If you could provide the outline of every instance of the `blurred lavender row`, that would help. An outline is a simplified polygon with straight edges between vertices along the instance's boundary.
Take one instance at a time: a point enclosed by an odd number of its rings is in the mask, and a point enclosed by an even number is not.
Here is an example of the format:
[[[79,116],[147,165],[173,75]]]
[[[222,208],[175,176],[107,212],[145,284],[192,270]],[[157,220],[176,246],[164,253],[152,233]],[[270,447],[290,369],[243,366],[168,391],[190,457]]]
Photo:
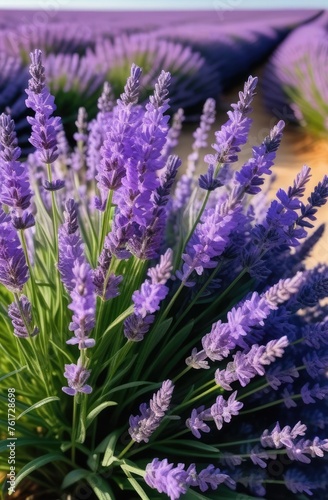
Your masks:
[[[42,50],[51,93],[55,95],[58,115],[65,116],[64,128],[70,137],[74,133],[76,116],[80,106],[87,107],[90,121],[97,114],[97,100],[104,82],[109,80],[116,98],[121,94],[132,63],[136,63],[143,68],[141,100],[146,100],[162,68],[171,73],[170,96],[171,112],[176,112],[180,107],[184,109],[187,121],[198,119],[205,100],[209,97],[219,100],[220,94],[242,80],[258,65],[264,62],[276,47],[280,45],[287,36],[305,24],[310,23],[321,15],[318,11],[251,12],[214,10],[209,12],[71,12],[41,11],[2,11],[0,26],[0,113],[9,109],[18,129],[23,155],[29,152],[28,137],[29,131],[23,97],[28,78],[29,53],[37,47]]]

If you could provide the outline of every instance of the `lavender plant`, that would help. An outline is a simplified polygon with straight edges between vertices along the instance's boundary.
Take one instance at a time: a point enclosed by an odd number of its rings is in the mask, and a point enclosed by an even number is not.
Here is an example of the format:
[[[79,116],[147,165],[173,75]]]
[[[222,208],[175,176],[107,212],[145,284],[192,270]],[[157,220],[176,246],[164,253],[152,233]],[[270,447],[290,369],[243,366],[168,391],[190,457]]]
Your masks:
[[[268,108],[278,114],[288,116],[289,120],[294,122],[306,128],[306,131],[318,136],[326,137],[328,128],[328,109],[327,105],[328,87],[328,79],[322,69],[327,64],[328,50],[327,16],[324,15],[316,22],[299,28],[289,35],[285,41],[274,53],[267,65],[263,80],[264,99]]]
[[[38,484],[44,498],[92,498],[193,499],[302,498],[313,494],[321,498],[327,490],[327,367],[328,309],[323,300],[328,296],[328,267],[324,263],[308,270],[303,262],[324,231],[321,226],[308,236],[318,209],[328,199],[328,176],[303,200],[311,170],[305,165],[287,190],[279,189],[275,199],[264,203],[261,188],[271,171],[282,137],[284,122],[279,121],[243,165],[236,167],[241,147],[247,143],[257,79],[250,76],[217,136],[212,153],[203,158],[208,171],[197,179],[196,171],[215,115],[214,100],[206,101],[186,175],[173,187],[181,161],[173,152],[184,115],[180,110],[171,126],[168,119],[170,74],[162,70],[145,108],[138,104],[143,69],[133,64],[124,91],[115,104],[107,83],[99,99],[97,119],[87,124],[87,110],[79,110],[73,151],[61,140],[62,119],[53,116],[55,104],[48,87],[40,50],[32,53],[26,104],[32,111],[30,140],[36,151],[25,161],[21,161],[13,119],[6,113],[0,116],[0,271],[1,347],[0,467],[3,472],[3,493],[13,494],[30,483]],[[9,387],[16,397],[15,432],[16,457],[13,482],[8,479],[7,400]]]

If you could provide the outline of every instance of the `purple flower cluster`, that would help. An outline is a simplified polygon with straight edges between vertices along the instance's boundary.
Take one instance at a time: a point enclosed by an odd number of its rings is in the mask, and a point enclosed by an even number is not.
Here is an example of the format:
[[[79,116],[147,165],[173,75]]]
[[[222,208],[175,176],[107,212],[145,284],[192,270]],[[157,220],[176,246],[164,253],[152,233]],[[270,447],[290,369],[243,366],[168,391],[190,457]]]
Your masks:
[[[189,487],[198,487],[203,493],[209,489],[216,490],[220,484],[226,483],[231,487],[235,488],[235,482],[227,475],[213,465],[209,466],[197,473],[195,464],[192,464],[185,470],[185,464],[179,463],[176,467],[166,459],[160,461],[157,457],[151,463],[147,465],[146,470],[145,481],[150,487],[155,489],[160,493],[164,493],[168,495],[171,500],[176,500],[186,493]]]
[[[110,273],[110,266],[112,257],[108,250],[104,248],[101,253],[98,260],[98,264],[97,268],[93,272],[93,282],[95,286],[96,294],[104,300],[108,300],[115,297],[119,296],[119,290],[118,288],[123,279],[123,276],[117,276],[113,273]]]
[[[87,142],[86,164],[88,169],[86,175],[88,180],[90,181],[94,180],[98,172],[99,165],[101,161],[101,149],[106,139],[106,134],[112,119],[112,110],[114,105],[113,100],[112,90],[109,83],[105,81],[103,91],[98,101],[98,112],[96,118],[90,122],[88,127],[89,131]],[[106,163],[105,161],[104,172],[107,172],[106,167]]]
[[[32,127],[32,133],[30,141],[39,153],[41,161],[47,164],[53,163],[58,157],[58,152],[56,135],[60,122],[60,118],[51,116],[55,109],[54,98],[50,93],[45,82],[45,70],[42,64],[42,54],[40,50],[36,50],[30,54],[31,60],[30,70],[31,78],[26,92],[28,96],[26,100],[26,106],[32,109],[35,113],[35,117],[28,117],[28,121]]]
[[[32,310],[31,304],[26,296],[22,294],[18,300],[18,302],[13,302],[8,308],[8,314],[12,322],[14,329],[14,335],[19,338],[26,338],[35,336],[40,331],[37,327],[33,325]]]
[[[19,293],[22,291],[24,284],[29,280],[29,271],[26,262],[25,256],[16,231],[13,227],[8,216],[0,209],[0,282],[9,289],[12,293]]]
[[[131,74],[127,81],[124,92],[118,100],[111,121],[111,126],[107,129],[106,137],[101,150],[101,158],[96,179],[98,182],[98,188],[101,194],[101,198],[98,203],[98,208],[104,209],[106,202],[109,190],[117,190],[121,185],[122,179],[125,174],[125,164],[129,157],[133,143],[135,129],[139,118],[139,114],[133,106],[138,100],[141,73],[141,69],[133,64],[131,70]]]
[[[59,227],[58,242],[59,253],[58,264],[58,269],[60,273],[62,282],[68,292],[72,292],[74,276],[73,271],[74,264],[76,261],[83,262],[83,246],[81,238],[78,231],[78,220],[77,205],[73,199],[69,199],[66,203],[64,213],[65,223]]]
[[[221,394],[218,396],[215,403],[211,407],[207,409],[203,406],[192,410],[191,417],[187,419],[186,424],[196,438],[200,439],[201,437],[200,431],[207,433],[210,432],[210,427],[204,422],[213,420],[218,430],[221,430],[224,422],[229,423],[232,417],[238,415],[240,410],[244,405],[244,404],[236,400],[237,395],[237,391],[233,392],[226,401]]]
[[[212,325],[211,332],[205,335],[202,340],[203,351],[198,351],[194,349],[191,356],[187,358],[186,363],[193,368],[207,368],[206,358],[216,361],[220,361],[229,355],[232,350],[238,345],[244,348],[248,348],[247,338],[251,335],[252,328],[264,324],[264,320],[268,317],[272,310],[277,309],[278,305],[287,300],[300,289],[304,279],[303,275],[300,271],[295,277],[281,280],[261,295],[255,292],[237,307],[233,307],[227,314],[227,322],[224,323],[220,320]]]
[[[205,156],[205,161],[209,165],[207,174],[200,176],[199,183],[200,187],[206,190],[214,190],[221,184],[217,176],[218,174],[217,167],[227,163],[229,164],[238,161],[238,154],[241,150],[241,146],[246,143],[252,120],[247,116],[252,110],[251,105],[255,92],[258,79],[251,76],[245,84],[243,92],[240,92],[238,103],[232,105],[233,111],[228,111],[229,120],[222,126],[220,131],[216,133],[216,143],[212,145],[217,154],[209,154]]]
[[[184,262],[182,270],[177,272],[177,275],[186,286],[195,286],[195,281],[187,281],[194,270],[198,275],[202,275],[205,269],[215,268],[217,265],[217,259],[223,252],[229,242],[229,236],[237,224],[238,215],[238,211],[231,210],[226,214],[221,214],[220,206],[218,204],[215,209],[210,208],[205,211],[200,222],[196,227],[186,248],[186,252],[182,256]]]
[[[95,326],[96,308],[96,293],[92,270],[84,255],[82,241],[78,231],[78,220],[77,205],[72,198],[66,202],[64,212],[65,222],[59,229],[58,241],[59,245],[59,256],[58,269],[60,273],[62,282],[69,293],[71,298],[71,302],[68,307],[73,311],[72,321],[69,325],[69,330],[74,332],[74,336],[65,343],[74,345],[77,344],[80,350],[90,348],[95,345],[95,340],[89,337],[90,333]],[[68,380],[70,389],[64,386],[63,391],[70,395],[74,395],[78,392],[83,392],[87,393],[91,392],[91,387],[83,384],[91,373],[83,365],[80,358],[77,365],[66,365],[66,370],[64,375]]]
[[[83,367],[80,361],[76,364],[65,364],[65,370],[64,375],[68,382],[68,387],[62,387],[62,391],[71,396],[74,396],[79,393],[89,394],[93,391],[90,385],[86,384],[86,382],[90,375],[90,371]]]
[[[269,447],[278,449],[285,448],[289,460],[298,461],[307,464],[311,462],[311,458],[319,457],[323,457],[325,452],[328,452],[328,439],[321,439],[316,436],[313,440],[307,439],[303,439],[295,440],[299,436],[304,436],[307,429],[307,426],[299,422],[292,428],[288,425],[282,428],[280,426],[278,421],[271,432],[266,429],[262,434],[261,439],[261,443],[264,448]]]
[[[15,125],[10,116],[3,113],[0,117],[0,177],[1,181],[0,198],[0,203],[11,208],[11,218],[13,225],[16,229],[25,229],[35,224],[33,215],[29,211],[32,194],[30,188],[27,170],[24,165],[19,160],[21,152],[18,143],[15,131]]]
[[[90,265],[85,261],[82,262],[76,259],[72,271],[73,278],[72,281],[72,289],[70,293],[72,301],[68,306],[73,312],[72,321],[69,326],[69,330],[74,332],[74,337],[68,340],[66,344],[78,344],[79,349],[84,349],[93,347],[95,344],[95,340],[88,337],[95,324],[96,298]]]
[[[160,309],[160,304],[167,296],[169,289],[166,283],[171,278],[173,251],[169,249],[161,256],[159,264],[148,270],[148,275],[150,279],[146,279],[139,290],[133,293],[132,298],[134,305],[134,313],[125,320],[124,325],[124,334],[129,340],[138,341],[143,340],[145,334],[149,329],[155,318],[154,313]]]
[[[244,387],[249,384],[250,380],[258,375],[262,377],[265,373],[265,367],[275,361],[277,357],[281,358],[284,354],[284,350],[288,345],[288,341],[287,337],[281,337],[280,339],[270,341],[266,346],[260,346],[256,344],[252,345],[251,349],[246,354],[240,350],[233,355],[233,360],[227,364],[225,369],[218,369],[215,373],[215,379],[216,383],[226,390],[231,391],[231,384],[237,380],[243,388]]]
[[[147,443],[151,435],[159,426],[169,407],[175,385],[169,380],[163,382],[159,391],[155,393],[150,401],[149,406],[145,403],[142,403],[139,407],[141,415],[134,416],[130,416],[129,423],[130,424],[129,433],[134,441],[139,442],[143,441]]]

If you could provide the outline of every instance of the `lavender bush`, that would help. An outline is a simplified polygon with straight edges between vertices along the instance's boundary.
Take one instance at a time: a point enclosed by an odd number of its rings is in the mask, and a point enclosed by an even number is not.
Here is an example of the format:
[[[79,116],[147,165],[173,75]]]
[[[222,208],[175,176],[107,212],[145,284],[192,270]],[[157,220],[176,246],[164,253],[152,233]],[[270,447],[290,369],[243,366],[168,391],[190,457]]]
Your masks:
[[[269,61],[264,73],[263,84],[264,98],[268,109],[273,110],[278,114],[288,116],[288,119],[306,128],[306,131],[318,136],[326,137],[328,130],[328,108],[327,104],[328,92],[328,80],[326,75],[321,69],[327,65],[328,57],[328,33],[327,12],[315,22],[300,27],[290,34],[287,38],[276,50]]]
[[[44,498],[96,498],[189,499],[306,498],[309,494],[322,499],[327,487],[327,370],[328,308],[324,301],[328,294],[328,267],[323,264],[308,270],[303,262],[324,231],[321,226],[308,236],[318,210],[328,199],[327,175],[303,201],[311,170],[304,165],[291,187],[279,190],[271,203],[262,187],[270,176],[285,124],[279,121],[259,145],[254,145],[252,158],[237,168],[239,150],[247,143],[257,79],[250,76],[217,135],[212,154],[205,155],[205,174],[195,175],[215,114],[215,102],[210,98],[205,105],[185,174],[175,183],[181,160],[173,153],[184,116],[180,109],[170,126],[168,118],[170,74],[162,70],[145,108],[138,104],[142,69],[134,64],[121,97],[115,103],[108,83],[99,98],[97,117],[88,123],[86,110],[81,108],[76,120],[75,145],[71,150],[64,138],[61,118],[55,116],[55,101],[49,90],[40,50],[32,52],[26,105],[32,112],[30,141],[36,151],[21,162],[14,122],[7,113],[0,116],[0,214],[1,402],[1,470],[3,474],[3,493],[17,491],[31,483],[38,484]],[[16,397],[15,432],[16,458],[13,483],[8,480],[7,401],[9,387]]]

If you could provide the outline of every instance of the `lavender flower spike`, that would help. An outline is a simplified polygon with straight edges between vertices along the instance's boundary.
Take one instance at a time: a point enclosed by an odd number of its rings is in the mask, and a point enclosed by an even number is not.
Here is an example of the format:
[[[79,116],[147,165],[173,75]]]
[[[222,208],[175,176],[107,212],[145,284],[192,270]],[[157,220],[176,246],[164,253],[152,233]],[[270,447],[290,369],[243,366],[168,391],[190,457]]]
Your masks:
[[[12,210],[11,217],[13,225],[17,229],[24,229],[33,226],[35,223],[33,215],[27,211],[30,206],[30,202],[32,195],[30,188],[27,170],[18,160],[21,153],[18,143],[15,131],[15,125],[10,116],[3,113],[0,117],[0,157],[1,161],[0,168],[0,172],[2,181],[0,188],[0,203],[9,206]]]
[[[39,332],[38,328],[33,325],[33,321],[31,309],[31,304],[28,299],[25,295],[21,295],[19,299],[20,306],[15,302],[9,305],[8,310],[8,314],[12,321],[14,328],[14,336],[21,338],[26,338],[35,336]]]
[[[161,256],[160,263],[148,270],[148,276],[151,278],[146,280],[141,286],[140,290],[134,292],[132,298],[134,305],[134,313],[127,318],[124,323],[124,334],[130,341],[139,341],[143,340],[144,336],[148,331],[155,318],[153,313],[159,310],[160,302],[165,299],[169,291],[166,283],[171,277],[173,254],[172,250],[168,249],[165,254]]]
[[[84,258],[83,256],[82,241],[78,231],[77,212],[77,205],[73,199],[69,199],[66,203],[64,213],[65,223],[59,227],[59,231],[58,238],[59,242],[58,246],[59,250],[58,269],[60,273],[62,281],[67,291],[71,292],[74,287],[73,282],[74,278],[73,271],[74,264],[76,260],[82,262]]]
[[[149,407],[146,403],[141,404],[139,408],[141,415],[133,416],[131,414],[129,421],[130,425],[129,432],[133,440],[137,442],[143,441],[147,443],[151,435],[160,424],[165,414],[169,407],[174,387],[173,383],[169,380],[167,380],[162,383],[161,389],[152,396],[154,397],[150,400]]]
[[[65,370],[64,375],[66,378],[68,383],[68,387],[65,386],[61,389],[67,394],[73,396],[80,392],[81,393],[90,394],[93,388],[85,383],[90,375],[90,370],[88,370],[82,366],[80,359],[79,359],[77,364],[65,364]]]
[[[35,147],[39,153],[41,161],[47,164],[51,164],[58,158],[59,152],[57,146],[57,140],[56,136],[60,129],[60,118],[51,116],[55,109],[54,98],[50,93],[45,83],[45,70],[42,64],[42,54],[40,50],[36,50],[30,54],[31,60],[30,70],[31,78],[28,83],[28,88],[26,91],[28,97],[25,102],[27,107],[35,110],[35,117],[26,117],[32,128],[32,133],[29,141]]]
[[[1,217],[2,210],[0,208],[0,220],[3,218],[5,222],[0,223],[0,282],[12,292],[17,293],[21,292],[25,283],[26,283],[29,277],[29,274],[24,253],[19,240],[17,233],[6,216]]]
[[[114,274],[109,272],[112,257],[108,249],[104,248],[101,253],[98,259],[98,264],[97,268],[93,272],[93,282],[95,286],[95,290],[97,295],[101,297],[105,301],[118,296],[119,292],[118,286],[122,282],[123,278],[122,276],[117,276]]]
[[[95,340],[88,337],[95,325],[96,303],[96,296],[92,276],[92,271],[88,263],[77,259],[74,264],[72,272],[74,277],[73,281],[74,287],[70,293],[73,302],[67,307],[73,311],[72,321],[69,326],[69,330],[74,332],[75,336],[66,342],[68,344],[78,344],[79,349],[92,348],[95,344]]]
[[[133,105],[137,103],[139,94],[140,86],[141,70],[137,65],[132,65],[131,73],[124,88],[124,92],[117,101],[117,105],[113,114],[111,125],[107,129],[106,139],[100,151],[101,159],[98,168],[98,172],[96,177],[98,188],[101,194],[101,199],[96,201],[96,205],[99,210],[104,210],[109,189],[110,190],[116,190],[121,186],[122,180],[126,173],[126,164],[128,160],[128,156],[131,152],[134,141],[134,133],[136,118],[134,111]]]
[[[239,100],[237,104],[232,104],[233,111],[228,111],[229,120],[222,126],[220,131],[216,132],[216,143],[211,145],[216,152],[216,155],[211,154],[205,155],[205,162],[209,164],[208,173],[204,175],[200,176],[199,183],[200,187],[206,190],[212,190],[221,185],[217,176],[217,166],[227,163],[232,163],[238,161],[238,154],[241,150],[240,146],[246,143],[251,124],[251,119],[246,116],[252,111],[250,106],[254,96],[258,79],[250,76],[247,82],[245,83],[243,92],[239,92]]]
[[[156,457],[151,463],[147,464],[146,469],[145,481],[150,487],[155,489],[160,493],[165,493],[169,496],[171,500],[178,500],[180,496],[185,494],[190,487],[198,487],[203,493],[209,489],[216,490],[220,484],[225,483],[231,488],[235,488],[235,483],[227,474],[222,473],[220,469],[211,464],[204,469],[197,473],[195,464],[192,464],[185,470],[185,464],[180,463],[174,468],[174,464],[170,464],[167,459],[161,461]]]

